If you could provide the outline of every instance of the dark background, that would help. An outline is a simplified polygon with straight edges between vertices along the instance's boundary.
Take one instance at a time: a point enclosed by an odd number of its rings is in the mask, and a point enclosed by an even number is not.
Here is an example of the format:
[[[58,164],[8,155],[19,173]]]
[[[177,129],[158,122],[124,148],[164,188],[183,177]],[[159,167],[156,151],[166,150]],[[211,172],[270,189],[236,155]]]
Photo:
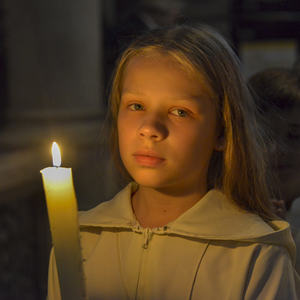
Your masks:
[[[119,39],[123,29],[139,32],[143,25],[124,27],[133,23],[133,17],[139,7],[137,1],[113,0],[98,1],[94,0],[29,0],[25,1],[1,0],[0,5],[0,300],[5,299],[46,299],[48,257],[51,244],[45,202],[39,170],[51,165],[50,149],[52,140],[56,140],[62,146],[63,166],[72,167],[79,208],[87,209],[111,197],[120,187],[105,146],[103,122],[106,111],[107,95],[111,71],[119,49],[128,39]],[[245,77],[268,66],[291,66],[299,55],[300,15],[300,2],[296,0],[217,0],[203,1],[189,0],[184,2],[176,21],[180,23],[206,23],[215,27],[228,39],[243,62]]]

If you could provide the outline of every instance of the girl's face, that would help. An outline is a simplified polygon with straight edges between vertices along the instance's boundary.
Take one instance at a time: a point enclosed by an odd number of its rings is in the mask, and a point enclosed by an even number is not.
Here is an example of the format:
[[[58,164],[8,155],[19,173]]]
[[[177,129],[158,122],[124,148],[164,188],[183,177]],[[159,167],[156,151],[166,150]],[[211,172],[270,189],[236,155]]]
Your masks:
[[[218,148],[218,129],[215,104],[213,98],[213,93],[203,76],[190,74],[184,71],[183,67],[170,56],[155,52],[148,56],[136,56],[130,60],[124,72],[118,119],[118,130],[120,155],[126,169],[138,184],[157,189],[162,189],[176,194],[194,191],[206,191],[207,170],[213,150]]]

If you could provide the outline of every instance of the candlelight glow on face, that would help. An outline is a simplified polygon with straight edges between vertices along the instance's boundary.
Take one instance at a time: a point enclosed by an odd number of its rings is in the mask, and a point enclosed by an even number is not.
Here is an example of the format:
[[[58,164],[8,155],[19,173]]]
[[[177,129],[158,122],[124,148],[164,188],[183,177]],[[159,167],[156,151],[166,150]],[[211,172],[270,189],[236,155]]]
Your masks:
[[[53,166],[58,167],[62,166],[61,165],[61,156],[59,147],[57,143],[55,142],[53,142],[52,147],[52,154]]]

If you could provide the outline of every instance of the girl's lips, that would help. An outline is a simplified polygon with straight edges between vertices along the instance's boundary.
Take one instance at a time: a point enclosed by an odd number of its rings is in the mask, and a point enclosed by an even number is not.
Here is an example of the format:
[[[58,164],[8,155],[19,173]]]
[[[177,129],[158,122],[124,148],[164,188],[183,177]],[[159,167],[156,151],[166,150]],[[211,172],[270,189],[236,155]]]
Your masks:
[[[139,165],[143,166],[154,167],[159,165],[165,161],[165,159],[157,157],[155,157],[147,155],[138,154],[134,154],[135,159]]]

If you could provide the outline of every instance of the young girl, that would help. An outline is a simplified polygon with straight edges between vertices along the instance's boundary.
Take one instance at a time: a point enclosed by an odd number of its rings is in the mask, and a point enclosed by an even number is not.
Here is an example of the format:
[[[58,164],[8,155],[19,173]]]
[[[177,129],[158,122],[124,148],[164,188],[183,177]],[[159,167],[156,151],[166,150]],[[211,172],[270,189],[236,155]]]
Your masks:
[[[295,248],[287,222],[273,219],[265,179],[265,162],[263,156],[265,152],[255,119],[254,104],[240,75],[237,59],[228,45],[217,33],[205,27],[194,28],[182,26],[164,30],[153,31],[139,38],[123,53],[115,73],[110,99],[111,133],[114,156],[121,169],[131,182],[110,201],[104,203],[80,215],[81,234],[86,282],[89,299],[153,299],[157,300],[202,299],[296,299],[300,294],[299,278],[293,267]],[[50,258],[48,299],[60,299],[57,273],[53,251]]]

